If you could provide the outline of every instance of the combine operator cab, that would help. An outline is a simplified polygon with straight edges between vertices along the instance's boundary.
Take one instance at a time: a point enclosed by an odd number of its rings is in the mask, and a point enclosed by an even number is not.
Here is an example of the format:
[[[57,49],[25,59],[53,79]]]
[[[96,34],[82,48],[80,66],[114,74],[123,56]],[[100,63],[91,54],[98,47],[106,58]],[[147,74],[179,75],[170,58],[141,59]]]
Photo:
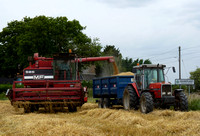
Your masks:
[[[53,70],[54,76],[54,80],[78,80],[77,77],[78,79],[77,73],[78,69],[77,71],[78,62],[74,60],[77,58],[75,58],[75,54],[71,54],[63,53],[62,54],[58,54],[54,55],[53,63],[53,67],[54,71]]]
[[[124,109],[130,109],[132,108],[137,109],[140,107],[141,112],[146,113],[153,111],[153,108],[156,107],[168,109],[170,106],[174,106],[175,111],[176,110],[187,111],[188,109],[188,105],[187,96],[184,94],[182,89],[177,89],[174,91],[172,91],[172,87],[171,83],[169,83],[165,82],[164,71],[165,65],[160,64],[154,65],[156,64],[144,64],[137,66],[133,67],[133,72],[135,75],[135,82],[132,83],[128,85],[124,91],[123,103]]]

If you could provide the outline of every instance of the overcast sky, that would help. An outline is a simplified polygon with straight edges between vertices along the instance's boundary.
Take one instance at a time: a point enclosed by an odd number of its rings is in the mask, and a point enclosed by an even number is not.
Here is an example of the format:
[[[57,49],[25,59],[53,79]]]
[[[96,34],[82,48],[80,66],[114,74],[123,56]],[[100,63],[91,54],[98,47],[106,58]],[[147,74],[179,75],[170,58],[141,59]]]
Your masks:
[[[99,38],[103,46],[108,45],[115,45],[121,52],[124,58],[127,57],[135,59],[140,58],[145,59],[149,59],[154,63],[165,64],[170,67],[175,65],[177,73],[173,74],[171,69],[168,74],[168,80],[173,83],[175,78],[178,78],[178,47],[181,46],[182,54],[181,63],[182,61],[182,78],[189,78],[189,72],[196,70],[197,67],[200,67],[200,11],[200,0],[0,0],[0,32],[2,28],[6,27],[8,22],[15,20],[22,20],[24,16],[33,17],[43,15],[52,17],[65,16],[70,20],[77,19],[81,25],[88,27],[84,31],[90,38]]]

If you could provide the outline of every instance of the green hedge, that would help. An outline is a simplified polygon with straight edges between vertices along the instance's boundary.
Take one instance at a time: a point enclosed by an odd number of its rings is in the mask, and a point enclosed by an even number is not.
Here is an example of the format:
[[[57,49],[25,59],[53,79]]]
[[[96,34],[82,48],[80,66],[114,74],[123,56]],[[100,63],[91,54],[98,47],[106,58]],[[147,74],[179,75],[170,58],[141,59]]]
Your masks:
[[[1,93],[5,92],[4,93],[8,90],[6,89],[11,89],[12,88],[12,84],[0,84],[0,93]]]
[[[1,93],[0,94],[0,100],[7,100],[8,99],[5,94],[5,92]]]
[[[12,84],[0,84],[0,93],[4,93],[2,92],[6,93],[7,89],[12,89]],[[20,85],[16,84],[16,88],[23,88],[23,85]]]
[[[82,87],[92,88],[93,87],[93,83],[91,79],[90,81],[83,80],[82,83]]]
[[[194,99],[192,100],[191,101],[190,103],[189,101],[189,110],[200,110],[200,99]]]

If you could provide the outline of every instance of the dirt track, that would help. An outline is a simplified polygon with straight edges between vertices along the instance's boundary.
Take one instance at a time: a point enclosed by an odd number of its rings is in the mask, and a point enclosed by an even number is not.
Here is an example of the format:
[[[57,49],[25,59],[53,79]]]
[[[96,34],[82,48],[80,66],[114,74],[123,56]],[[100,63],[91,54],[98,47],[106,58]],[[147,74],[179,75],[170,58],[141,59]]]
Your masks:
[[[37,113],[24,114],[23,110],[15,111],[8,101],[0,101],[0,135],[16,135],[18,136],[27,135],[86,135],[90,136],[99,135],[135,135],[133,136],[142,135],[157,135],[161,136],[172,135],[180,135],[184,136],[187,135],[189,136],[200,135],[200,111],[196,112],[178,112],[170,110],[155,110],[151,113],[147,114],[142,114],[138,111],[125,111],[122,109],[99,109],[96,104],[90,103],[84,104],[82,108],[75,113],[62,112],[54,113],[45,113],[41,110]]]

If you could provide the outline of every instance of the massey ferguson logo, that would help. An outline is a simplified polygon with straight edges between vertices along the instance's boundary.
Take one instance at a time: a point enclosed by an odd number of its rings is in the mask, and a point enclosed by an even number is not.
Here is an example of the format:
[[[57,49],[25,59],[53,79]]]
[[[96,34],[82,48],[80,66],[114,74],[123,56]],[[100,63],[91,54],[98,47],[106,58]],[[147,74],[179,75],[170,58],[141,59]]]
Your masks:
[[[33,79],[35,80],[44,79],[44,75],[33,75]]]

